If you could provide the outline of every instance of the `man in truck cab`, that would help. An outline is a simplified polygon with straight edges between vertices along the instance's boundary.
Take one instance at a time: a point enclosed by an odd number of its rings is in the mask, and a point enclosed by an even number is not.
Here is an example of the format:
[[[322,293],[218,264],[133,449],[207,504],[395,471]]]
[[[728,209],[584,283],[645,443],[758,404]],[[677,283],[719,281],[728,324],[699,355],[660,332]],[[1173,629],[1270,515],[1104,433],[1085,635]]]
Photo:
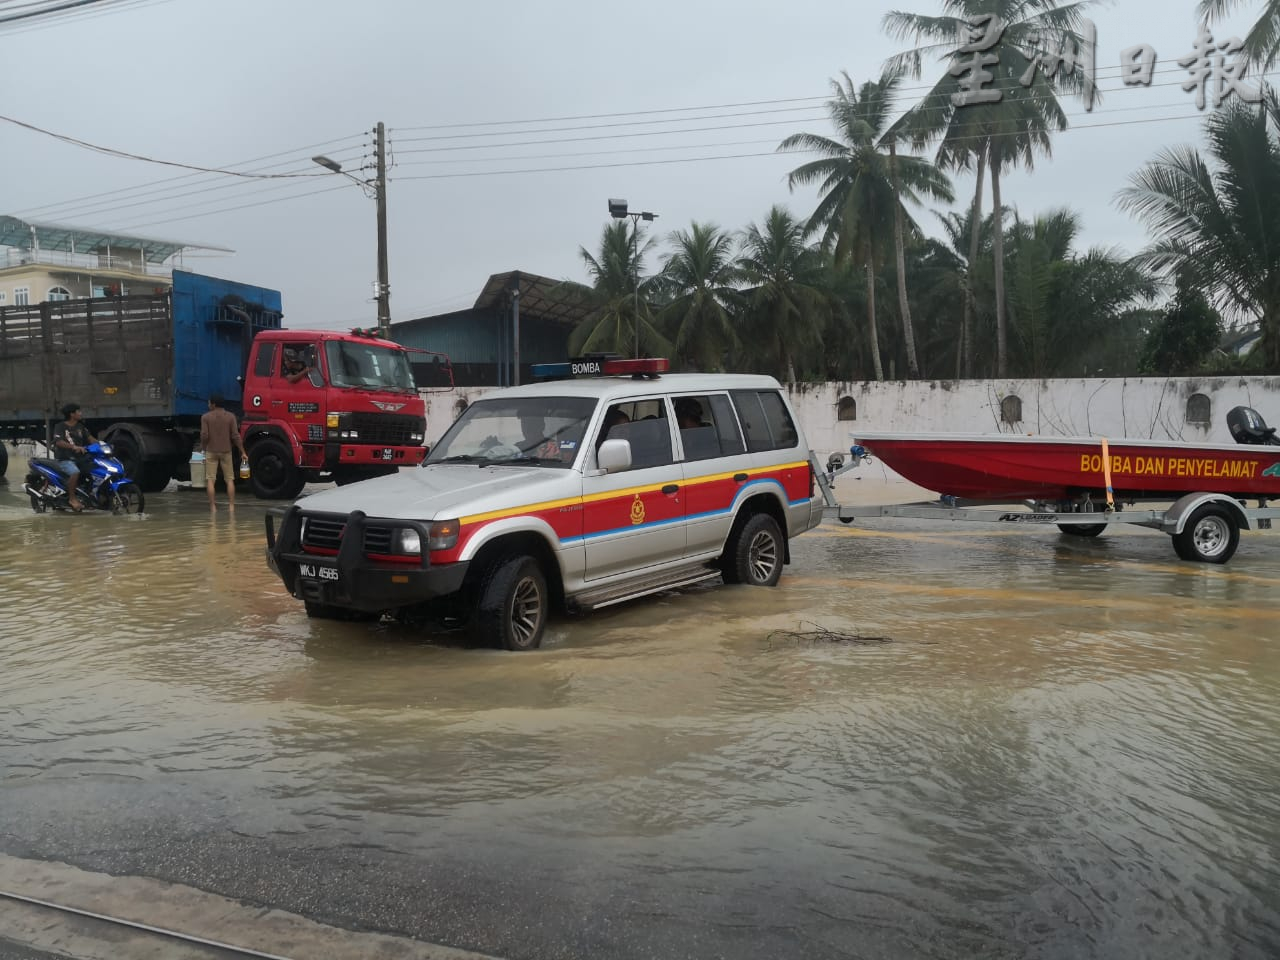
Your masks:
[[[308,378],[313,385],[317,385],[318,375],[314,363],[311,348],[286,348],[284,352],[285,367],[283,372],[286,379],[291,385]]]

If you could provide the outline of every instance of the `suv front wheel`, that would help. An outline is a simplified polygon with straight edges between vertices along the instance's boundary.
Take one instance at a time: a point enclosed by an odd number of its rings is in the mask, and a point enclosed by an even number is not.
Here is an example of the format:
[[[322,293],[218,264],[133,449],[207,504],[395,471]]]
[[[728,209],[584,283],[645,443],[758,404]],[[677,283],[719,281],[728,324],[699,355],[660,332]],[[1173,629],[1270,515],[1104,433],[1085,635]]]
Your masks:
[[[500,646],[510,651],[526,651],[535,649],[540,645],[549,611],[549,595],[545,577],[537,561],[526,555],[518,555],[504,561],[498,561],[488,570],[479,585],[479,599],[472,623],[473,638],[480,643],[497,641]]]
[[[726,582],[747,584],[755,586],[774,586],[779,582],[784,561],[785,545],[782,534],[776,521],[767,514],[759,513],[752,516],[739,526],[731,536],[725,550],[722,563],[723,576]]]

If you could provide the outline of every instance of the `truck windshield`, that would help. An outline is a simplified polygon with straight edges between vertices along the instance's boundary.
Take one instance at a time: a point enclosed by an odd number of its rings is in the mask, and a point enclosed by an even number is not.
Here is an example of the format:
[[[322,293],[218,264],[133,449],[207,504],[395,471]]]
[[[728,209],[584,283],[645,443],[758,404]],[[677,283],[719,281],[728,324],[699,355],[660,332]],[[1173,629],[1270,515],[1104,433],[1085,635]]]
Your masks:
[[[403,351],[378,345],[346,341],[331,341],[326,344],[326,353],[331,384],[336,387],[360,388],[409,392],[417,392],[407,354]]]
[[[571,466],[582,446],[584,433],[597,404],[593,397],[533,397],[480,400],[469,406],[431,451],[425,463],[473,463],[481,465],[509,464],[518,465],[534,464],[565,468]]]

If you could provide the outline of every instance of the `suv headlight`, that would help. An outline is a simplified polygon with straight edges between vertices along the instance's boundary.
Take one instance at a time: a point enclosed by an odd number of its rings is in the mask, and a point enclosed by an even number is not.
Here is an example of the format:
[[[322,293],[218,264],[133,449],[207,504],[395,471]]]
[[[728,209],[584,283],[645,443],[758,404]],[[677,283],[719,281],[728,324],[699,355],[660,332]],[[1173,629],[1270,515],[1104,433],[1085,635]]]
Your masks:
[[[403,528],[398,531],[396,540],[397,552],[402,554],[420,556],[422,551],[420,534],[415,529]]]

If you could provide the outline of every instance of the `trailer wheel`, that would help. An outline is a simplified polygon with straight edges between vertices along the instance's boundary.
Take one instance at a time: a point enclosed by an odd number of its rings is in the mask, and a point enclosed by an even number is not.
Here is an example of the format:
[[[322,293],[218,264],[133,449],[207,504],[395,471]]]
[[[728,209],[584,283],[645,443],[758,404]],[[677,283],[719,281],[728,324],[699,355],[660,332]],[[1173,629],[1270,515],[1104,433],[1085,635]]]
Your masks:
[[[1224,564],[1234,555],[1239,543],[1239,527],[1236,517],[1227,509],[1219,505],[1210,503],[1200,507],[1191,515],[1181,533],[1175,533],[1172,538],[1175,552],[1183,561]]]
[[[722,571],[725,581],[731,583],[742,583],[754,586],[775,586],[779,581],[784,563],[785,544],[777,522],[769,514],[757,513],[747,519],[731,536],[722,558]]]
[[[1098,537],[1106,528],[1107,524],[1058,524],[1060,531],[1066,535],[1087,538]]]
[[[505,561],[499,561],[486,571],[479,585],[479,602],[472,620],[471,631],[473,639],[480,643],[496,643],[509,651],[527,651],[535,649],[540,645],[550,608],[550,600],[545,576],[536,560],[528,555],[517,555]]]
[[[251,447],[248,453],[250,464],[250,487],[259,499],[293,499],[300,493],[305,483],[304,476],[294,463],[289,449],[279,440],[270,438],[260,440]]]

